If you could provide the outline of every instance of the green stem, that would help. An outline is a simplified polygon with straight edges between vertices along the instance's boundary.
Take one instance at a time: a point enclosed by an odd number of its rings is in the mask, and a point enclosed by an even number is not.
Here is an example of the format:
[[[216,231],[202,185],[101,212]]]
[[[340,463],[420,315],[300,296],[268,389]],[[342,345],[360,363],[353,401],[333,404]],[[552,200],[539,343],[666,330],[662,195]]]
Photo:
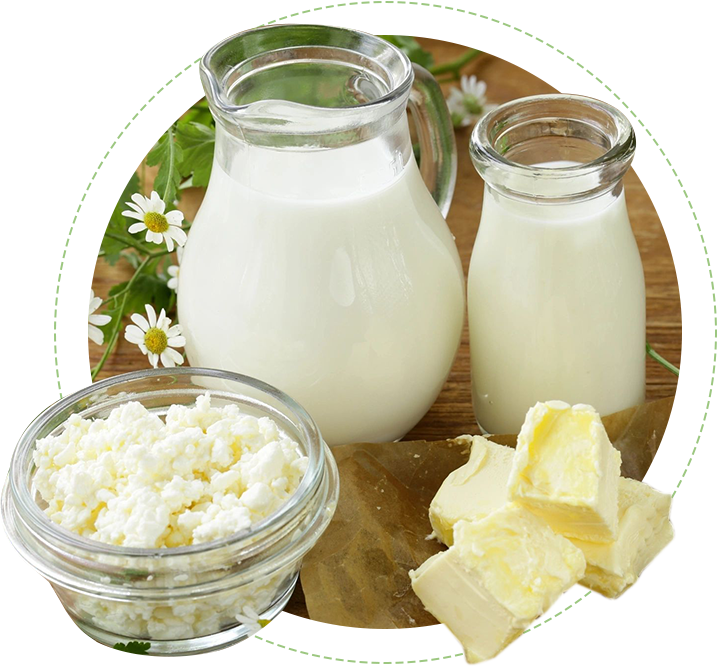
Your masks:
[[[114,234],[110,232],[106,232],[105,236],[123,243],[126,245],[135,249],[142,253],[143,255],[147,254],[147,250],[142,244],[130,237],[126,237]]]
[[[164,251],[149,253],[145,257],[123,289],[104,300],[101,305],[103,306],[111,301],[115,301],[120,297],[129,292],[134,284],[149,262],[160,257],[173,253],[165,249]]]
[[[110,238],[123,243],[129,247],[131,247],[144,256],[155,257],[163,256],[172,253],[167,250],[151,252],[147,251],[146,247],[131,237],[124,237],[110,232],[106,232],[105,237]],[[186,224],[181,227],[187,232],[191,229],[191,224]],[[104,253],[100,252],[97,256],[103,256]]]
[[[111,301],[116,301],[119,297],[124,296],[129,292],[141,273],[149,262],[150,260],[154,258],[153,255],[145,257],[145,258],[137,268],[135,272],[122,290],[104,300],[102,303],[102,307]]]
[[[481,50],[470,49],[461,56],[452,61],[431,67],[429,70],[434,77],[442,74],[451,73],[455,76],[457,76],[461,69],[470,62],[481,54]]]
[[[442,74],[454,73],[467,65],[472,60],[480,55],[486,49],[476,48],[468,49],[461,57],[442,64],[443,65],[435,65],[429,70],[433,76],[438,76]]]
[[[176,122],[167,131],[167,143],[169,154],[166,162],[168,162],[170,171],[175,169],[175,157],[176,149],[174,132],[176,127]],[[163,201],[171,201],[169,196],[172,185],[173,178],[170,172],[167,177],[167,183],[164,191],[159,195]]]
[[[679,369],[671,363],[665,359],[653,349],[649,342],[646,342],[646,351],[647,355],[655,360],[664,367],[675,375],[679,377]]]
[[[118,315],[118,316],[104,352],[99,362],[91,371],[91,378],[93,382],[101,370],[114,347],[120,330],[124,313],[124,309],[128,295],[128,293],[125,293]]]

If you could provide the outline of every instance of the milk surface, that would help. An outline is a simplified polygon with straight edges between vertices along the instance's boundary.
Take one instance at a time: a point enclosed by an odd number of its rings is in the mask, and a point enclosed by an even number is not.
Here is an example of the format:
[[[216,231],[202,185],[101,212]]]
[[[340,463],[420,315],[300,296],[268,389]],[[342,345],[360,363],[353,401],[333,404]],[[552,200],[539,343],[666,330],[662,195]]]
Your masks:
[[[645,297],[644,278],[638,249],[629,222],[623,193],[607,193],[588,201],[559,205],[541,205],[507,198],[486,186],[482,215],[471,261],[468,282],[468,297],[473,403],[477,419],[484,430],[495,433],[518,433],[528,409],[539,401],[562,400],[571,404],[582,403],[592,404],[602,415],[643,403],[645,395]]]
[[[322,156],[291,154],[283,162],[277,152],[271,178],[262,176],[262,159],[238,164],[243,176],[229,175],[216,161],[206,199],[192,226],[181,267],[178,298],[179,318],[187,339],[186,350],[191,365],[230,369],[265,381],[286,392],[308,410],[329,444],[364,441],[391,441],[402,437],[430,408],[445,381],[458,348],[464,315],[464,280],[459,258],[451,234],[422,180],[413,158],[386,182],[373,182],[371,164],[338,163],[331,174],[329,151]],[[350,183],[351,173],[368,174],[359,182]]]

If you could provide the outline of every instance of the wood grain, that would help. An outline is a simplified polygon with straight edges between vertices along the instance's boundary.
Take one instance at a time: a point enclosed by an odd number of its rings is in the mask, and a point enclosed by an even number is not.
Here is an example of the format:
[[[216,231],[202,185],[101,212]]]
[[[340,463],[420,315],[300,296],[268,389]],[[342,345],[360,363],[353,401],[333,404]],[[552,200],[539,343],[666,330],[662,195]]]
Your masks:
[[[656,212],[647,193],[634,172],[630,170],[625,180],[625,186],[630,218],[640,251],[645,272],[647,300],[647,338],[656,350],[675,365],[679,365],[681,350],[681,309],[675,269],[667,240]],[[468,339],[466,325],[457,358],[446,384],[432,408],[405,438],[411,440],[440,440],[466,433],[474,434],[478,432],[471,405]],[[454,235],[466,275],[473,244],[478,227],[484,186],[470,162],[468,147],[470,128],[457,130],[458,158],[458,177],[455,196],[447,221]],[[475,74],[487,83],[489,101],[499,103],[527,95],[555,92],[549,85],[525,71],[505,61],[484,53],[463,70],[465,74]],[[146,367],[148,363],[135,346],[121,340],[99,377],[105,377]],[[675,395],[677,378],[655,362],[647,359],[647,401]],[[104,296],[112,285],[129,277],[131,270],[123,261],[113,268],[98,260],[93,282],[95,293]],[[437,63],[449,61],[463,53],[465,47],[421,38],[422,44],[434,53]],[[202,191],[189,189],[183,196],[181,207],[188,219],[192,219],[201,201]],[[307,616],[302,594],[299,588],[287,609],[296,614]],[[102,350],[92,343],[88,343],[92,366],[98,361]],[[145,168],[143,181],[149,183],[152,171]],[[443,84],[446,91],[454,84]],[[646,149],[638,143],[638,150]]]

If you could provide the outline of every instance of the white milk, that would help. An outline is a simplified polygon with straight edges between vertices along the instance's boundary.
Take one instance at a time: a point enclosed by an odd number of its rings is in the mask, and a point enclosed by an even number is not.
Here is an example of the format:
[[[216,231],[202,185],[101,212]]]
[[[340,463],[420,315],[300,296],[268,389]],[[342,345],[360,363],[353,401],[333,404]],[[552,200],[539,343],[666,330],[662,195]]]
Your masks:
[[[507,198],[486,186],[482,215],[469,270],[468,299],[474,413],[483,429],[495,433],[518,433],[528,409],[538,401],[554,400],[591,404],[603,415],[644,402],[645,382],[645,291],[641,260],[628,218],[623,191],[616,197],[610,192],[592,200],[560,205],[540,205]]]
[[[412,155],[404,169],[376,189],[371,160],[357,169],[343,161],[346,172],[330,174],[331,151],[309,154],[291,153],[284,157],[259,150],[253,160],[236,160],[231,170],[242,169],[240,180],[229,176],[216,161],[206,199],[191,229],[180,272],[178,314],[187,338],[186,350],[191,364],[231,370],[261,379],[283,390],[306,408],[330,445],[356,441],[391,441],[402,437],[430,408],[445,381],[458,348],[464,313],[464,281],[459,259],[451,234],[422,180]],[[262,174],[262,156],[268,156],[266,179]],[[350,174],[360,172],[367,177],[350,181]],[[286,198],[273,196],[266,191],[287,193]],[[376,165],[389,164],[383,157]]]

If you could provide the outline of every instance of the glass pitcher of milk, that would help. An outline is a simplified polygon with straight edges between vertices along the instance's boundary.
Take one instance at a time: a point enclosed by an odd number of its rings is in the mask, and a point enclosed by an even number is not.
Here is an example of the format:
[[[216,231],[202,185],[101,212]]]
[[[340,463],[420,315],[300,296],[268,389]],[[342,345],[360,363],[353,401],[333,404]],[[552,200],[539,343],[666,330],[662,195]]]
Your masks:
[[[483,118],[473,131],[470,148],[473,162],[485,182],[483,209],[469,269],[468,302],[473,406],[479,424],[487,432],[518,432],[528,409],[538,401],[554,400],[591,404],[604,415],[642,403],[645,397],[645,287],[641,260],[628,217],[622,181],[635,153],[635,134],[626,117],[616,109],[597,100],[569,95],[543,95],[520,99],[499,107]]]
[[[178,311],[190,364],[225,369],[256,377],[280,388],[307,408],[329,444],[397,440],[413,427],[432,405],[447,377],[457,351],[464,318],[464,277],[454,241],[444,219],[452,198],[456,169],[455,142],[450,118],[439,86],[426,70],[413,66],[401,51],[380,38],[352,30],[310,25],[283,25],[251,30],[231,37],[210,50],[201,62],[201,78],[216,125],[216,150],[207,194],[192,226],[182,261],[178,292]],[[420,142],[420,170],[414,157],[406,111],[411,108]]]

